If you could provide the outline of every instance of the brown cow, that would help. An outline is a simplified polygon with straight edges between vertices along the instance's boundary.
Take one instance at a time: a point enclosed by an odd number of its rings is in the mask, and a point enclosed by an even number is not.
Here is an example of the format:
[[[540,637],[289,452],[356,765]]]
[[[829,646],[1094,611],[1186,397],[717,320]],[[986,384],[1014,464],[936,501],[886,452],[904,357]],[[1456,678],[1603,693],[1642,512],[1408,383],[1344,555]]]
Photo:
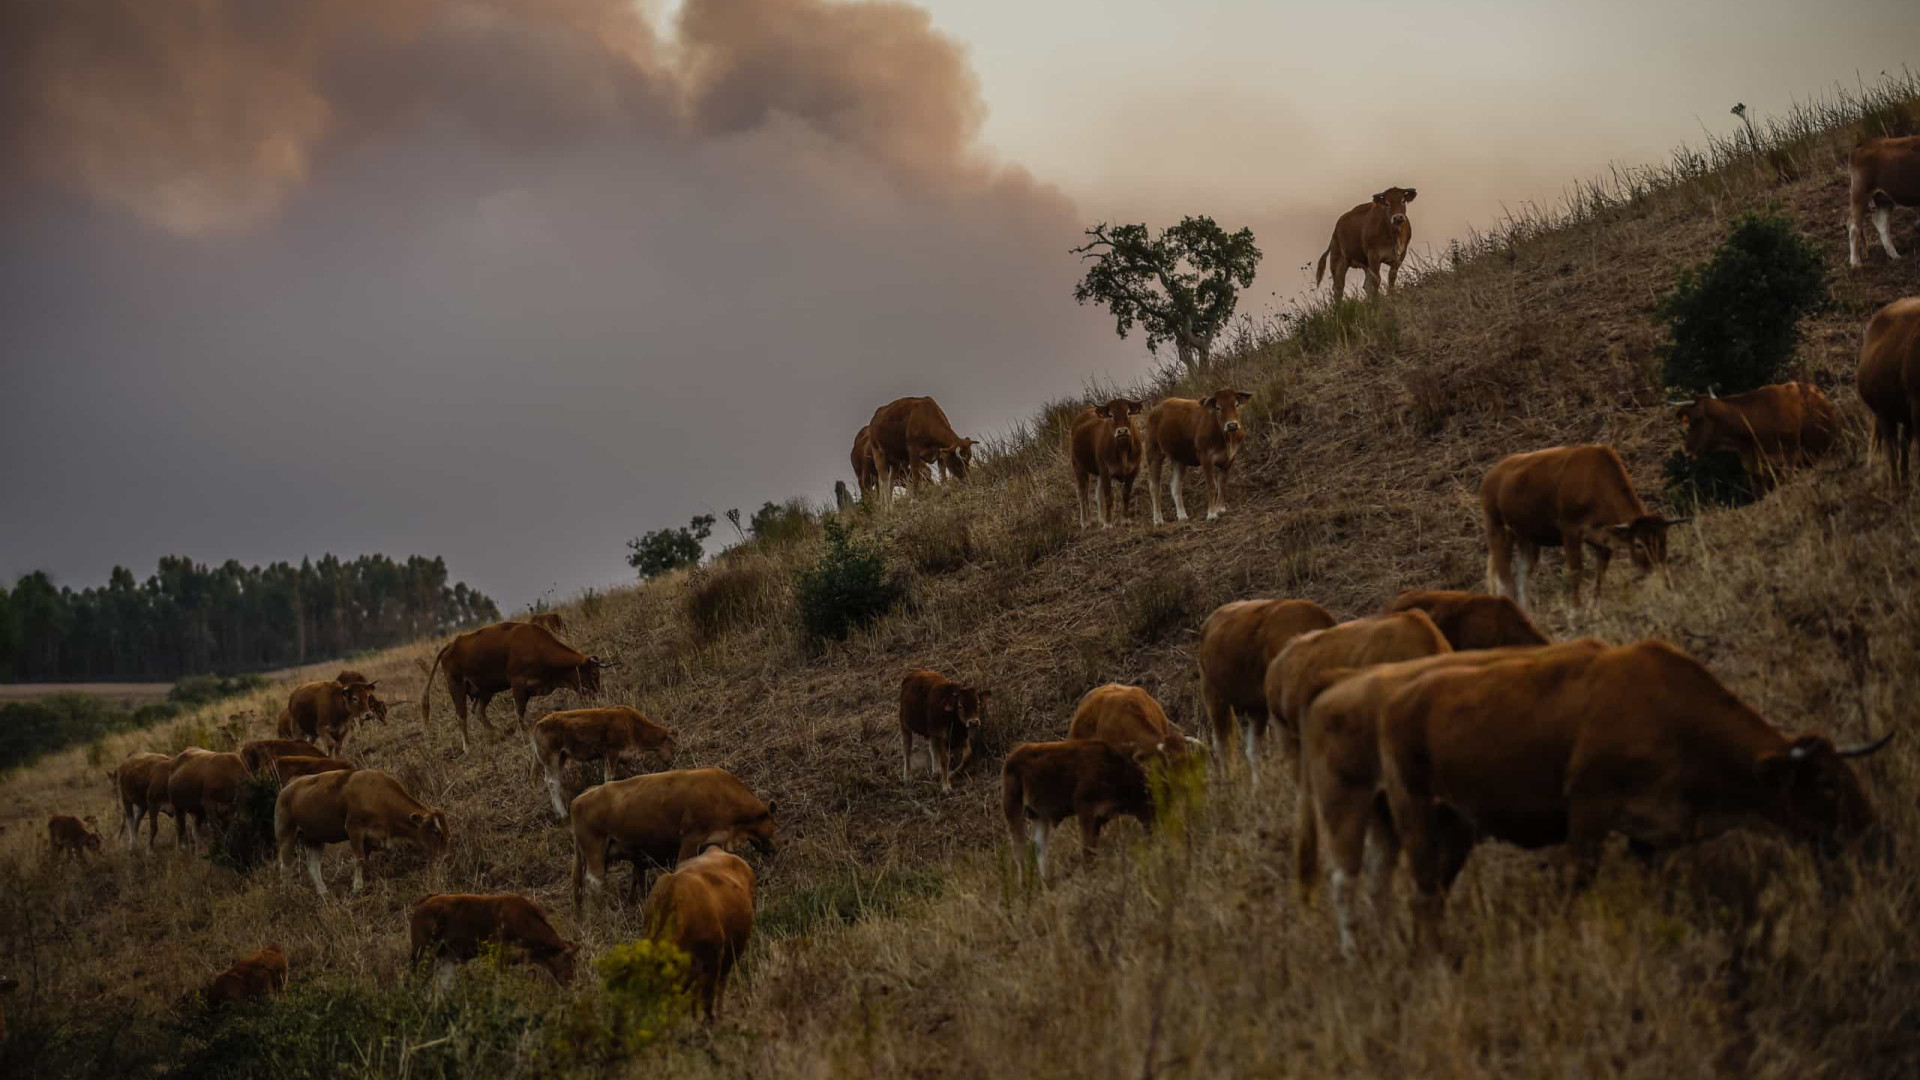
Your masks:
[[[745,840],[768,854],[775,850],[775,803],[761,801],[736,777],[722,769],[704,768],[651,774],[602,784],[577,795],[569,806],[574,850],[572,883],[575,909],[582,905],[583,884],[597,891],[604,888],[609,860],[625,859],[636,864],[630,896],[636,895],[647,866],[671,867],[695,855],[707,844],[732,845]]]
[[[545,628],[525,623],[505,621],[460,634],[445,646],[436,657],[420,699],[422,719],[429,722],[433,673],[444,664],[447,687],[458,721],[462,752],[468,748],[467,701],[470,696],[476,699],[481,722],[490,730],[494,729],[486,713],[493,696],[505,690],[513,694],[520,728],[525,729],[528,700],[565,687],[586,698],[600,693],[600,672],[619,666],[572,649]]]
[[[1481,496],[1489,548],[1488,579],[1491,592],[1511,597],[1526,609],[1526,580],[1541,546],[1563,546],[1571,592],[1570,611],[1578,613],[1584,548],[1593,547],[1596,560],[1593,602],[1597,604],[1607,568],[1617,546],[1628,550],[1635,564],[1648,573],[1657,566],[1666,575],[1668,529],[1691,519],[1670,520],[1649,512],[1634,490],[1623,463],[1610,446],[1580,444],[1512,455],[1493,465],[1482,482]]]
[[[1866,324],[1857,376],[1858,394],[1875,418],[1875,438],[1887,459],[1890,483],[1898,490],[1910,482],[1910,454],[1912,444],[1920,439],[1915,423],[1920,420],[1920,298],[1904,298],[1879,309]]]
[[[601,760],[604,771],[603,782],[618,779],[617,763],[625,759],[637,770],[645,753],[654,753],[670,766],[676,750],[676,731],[656,724],[630,706],[552,712],[534,725],[531,735],[534,756],[544,773],[557,815],[564,820],[568,811],[562,799],[562,772],[569,757],[577,761]]]
[[[1835,409],[1826,395],[1810,383],[1791,382],[1766,386],[1724,398],[1703,394],[1676,412],[1684,428],[1684,451],[1691,460],[1716,451],[1736,451],[1753,489],[1758,493],[1774,475],[1800,465],[1825,452],[1831,445],[1837,430]]]
[[[1324,687],[1323,676],[1337,669],[1359,670],[1374,665],[1415,659],[1453,651],[1448,641],[1425,612],[1416,609],[1380,616],[1358,619],[1294,637],[1271,662],[1263,682],[1269,715],[1278,726],[1290,761],[1300,761],[1299,724],[1314,696]]]
[[[232,818],[240,787],[252,775],[237,753],[215,753],[199,748],[188,748],[175,758],[168,779],[168,801],[174,813],[177,844],[184,846],[198,842],[199,834],[208,827],[223,828]]]
[[[266,767],[264,774],[277,777],[283,784],[299,777],[340,770],[352,769],[356,767],[352,762],[342,759],[320,756],[289,755],[273,759]]]
[[[387,719],[389,706],[393,705],[408,704],[406,700],[389,702],[369,690],[367,697],[367,707],[371,719],[382,723]],[[344,669],[335,676],[335,681],[344,685],[359,682],[372,684],[373,680],[368,680],[363,674],[351,669]],[[527,621],[541,625],[547,625],[539,615]],[[553,619],[559,619],[558,613],[550,613]]]
[[[1210,745],[1215,758],[1222,763],[1237,714],[1252,785],[1258,787],[1257,757],[1270,720],[1265,689],[1266,672],[1274,658],[1296,635],[1336,625],[1334,617],[1318,604],[1308,600],[1268,599],[1232,602],[1217,608],[1203,625],[1196,656],[1200,676],[1202,700],[1210,721]]]
[[[435,983],[440,992],[450,988],[457,966],[477,957],[488,944],[499,947],[512,960],[537,966],[563,987],[573,983],[577,943],[561,940],[544,909],[527,897],[510,894],[440,894],[429,895],[414,903],[409,912],[411,963],[416,967],[430,955],[435,961]]]
[[[1371,834],[1374,854],[1374,907],[1381,911],[1388,896],[1400,846],[1380,790],[1381,777],[1377,734],[1379,711],[1392,692],[1421,674],[1442,667],[1476,667],[1517,656],[1539,654],[1539,646],[1519,646],[1446,653],[1357,670],[1334,670],[1321,673],[1319,690],[1303,713],[1300,726],[1301,752],[1295,840],[1296,872],[1303,900],[1311,901],[1323,831],[1331,855],[1330,883],[1342,949],[1351,956],[1355,948],[1350,890],[1360,874]],[[1590,637],[1554,648],[1597,651],[1608,646]]]
[[[320,748],[310,741],[293,739],[261,739],[242,743],[236,751],[251,773],[263,774],[275,759],[290,756],[317,757],[324,756]]]
[[[252,998],[285,992],[289,969],[287,956],[277,947],[267,946],[235,961],[200,992],[209,1010],[217,1010],[224,1005]]]
[[[659,878],[648,895],[643,918],[647,938],[673,944],[690,957],[689,980],[707,1022],[714,1021],[734,965],[749,943],[754,919],[755,873],[747,862],[717,846],[709,846]]]
[[[115,769],[110,772],[122,812],[122,826],[129,851],[135,850],[140,821],[150,815],[156,816],[160,812],[150,799],[156,770],[164,772],[171,759],[167,755],[145,752],[137,752],[130,755]]]
[[[1831,851],[1867,832],[1876,815],[1846,758],[1868,754],[1888,741],[1840,750],[1822,735],[1782,733],[1738,698],[1699,663],[1666,643],[1647,641],[1591,653],[1563,650],[1509,659],[1473,670],[1444,669],[1423,674],[1391,695],[1381,713],[1379,733],[1385,792],[1416,883],[1415,924],[1435,940],[1446,892],[1475,838],[1498,839],[1529,848],[1566,843],[1576,890],[1589,883],[1605,840],[1612,831],[1655,853],[1745,826],[1765,826]]]
[[[1166,524],[1160,506],[1159,490],[1163,464],[1172,463],[1171,489],[1177,520],[1188,520],[1182,495],[1183,470],[1188,467],[1200,467],[1207,490],[1207,520],[1212,521],[1225,511],[1225,484],[1243,438],[1239,409],[1253,394],[1228,388],[1219,390],[1204,399],[1166,398],[1147,412],[1145,419],[1145,458],[1154,525]]]
[[[855,476],[857,489],[863,499],[877,489],[880,475],[870,437],[871,425],[862,427],[856,434],[850,453],[850,462]]]
[[[147,818],[149,829],[149,850],[153,849],[156,842],[160,815],[176,816],[173,806],[169,799],[169,787],[172,771],[180,760],[180,754],[148,767]]]
[[[1849,206],[1847,227],[1850,266],[1859,267],[1864,248],[1870,248],[1870,241],[1863,243],[1866,210],[1872,205],[1877,232],[1889,259],[1898,260],[1900,256],[1893,244],[1890,228],[1890,212],[1895,206],[1920,207],[1920,136],[1864,139],[1849,155]]]
[[[899,719],[903,745],[903,779],[912,780],[916,736],[929,743],[929,769],[937,775],[943,791],[951,792],[951,776],[963,768],[972,755],[974,743],[991,691],[961,685],[928,668],[910,671],[902,680]]]
[[[1039,882],[1046,882],[1047,847],[1053,828],[1069,817],[1077,818],[1086,852],[1096,852],[1099,834],[1108,821],[1121,814],[1132,816],[1151,831],[1155,811],[1145,768],[1158,756],[1153,749],[1124,752],[1101,740],[1084,739],[1020,744],[1006,758],[1002,772],[1004,816],[1016,859],[1016,875],[1024,880],[1030,834]]]
[[[1079,702],[1070,721],[1067,736],[1069,740],[1099,740],[1125,753],[1143,750],[1158,754],[1169,762],[1183,761],[1189,757],[1191,740],[1171,721],[1158,701],[1143,687],[1114,683],[1108,683],[1088,691]]]
[[[327,754],[337,756],[355,724],[373,719],[374,715],[368,699],[377,683],[358,681],[347,683],[331,680],[322,680],[302,684],[291,692],[287,706],[280,717],[278,735],[285,740],[299,736],[318,741]]]
[[[1142,436],[1134,417],[1144,408],[1139,401],[1117,397],[1105,404],[1083,410],[1074,420],[1068,434],[1068,457],[1077,488],[1080,528],[1087,527],[1089,516],[1088,485],[1096,485],[1095,510],[1100,527],[1109,528],[1113,520],[1113,484],[1119,484],[1122,522],[1130,515],[1132,490],[1139,472],[1143,453]]]
[[[971,465],[974,440],[958,437],[938,404],[931,397],[905,397],[877,409],[868,425],[871,457],[882,506],[890,505],[894,484],[919,485],[931,465],[939,465],[943,481],[950,471],[956,480],[964,480]]]
[[[64,853],[83,860],[91,852],[99,852],[102,846],[101,838],[95,830],[98,825],[91,814],[83,820],[67,815],[54,815],[48,821],[49,846],[51,854],[57,856]]]
[[[1418,609],[1429,615],[1454,650],[1480,650],[1512,646],[1535,646],[1549,643],[1549,639],[1540,632],[1514,601],[1507,597],[1458,591],[1409,589],[1402,591],[1388,606],[1386,613]]]
[[[291,871],[295,846],[304,847],[308,869],[320,897],[328,895],[320,869],[320,857],[325,844],[347,842],[356,857],[352,890],[357,893],[364,887],[364,870],[373,850],[399,840],[435,856],[447,852],[451,840],[444,813],[416,801],[392,774],[372,768],[323,772],[294,779],[281,788],[275,807],[275,835],[283,877]]]
[[[1387,287],[1390,292],[1397,283],[1397,272],[1404,259],[1413,232],[1405,207],[1417,197],[1415,188],[1390,187],[1343,214],[1337,221],[1329,244],[1316,265],[1315,287],[1319,287],[1330,258],[1332,263],[1334,301],[1343,300],[1346,276],[1350,268],[1357,266],[1363,270],[1367,295],[1371,300],[1380,294],[1379,265],[1388,266]]]

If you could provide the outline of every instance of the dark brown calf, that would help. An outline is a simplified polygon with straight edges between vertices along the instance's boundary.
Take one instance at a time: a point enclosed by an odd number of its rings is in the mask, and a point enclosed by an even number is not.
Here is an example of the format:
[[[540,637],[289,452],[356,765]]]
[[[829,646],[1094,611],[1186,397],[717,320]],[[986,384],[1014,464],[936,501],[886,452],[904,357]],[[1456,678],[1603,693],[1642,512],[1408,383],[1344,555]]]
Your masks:
[[[1077,488],[1080,526],[1086,528],[1089,517],[1088,485],[1096,485],[1095,509],[1100,527],[1109,528],[1113,520],[1113,485],[1119,484],[1121,504],[1120,520],[1130,515],[1132,489],[1139,473],[1143,452],[1143,438],[1134,418],[1142,409],[1141,402],[1118,397],[1105,404],[1084,410],[1075,419],[1068,434],[1069,460]]]
[[[55,815],[49,819],[48,828],[50,850],[55,855],[68,854],[80,859],[92,852],[101,851],[102,840],[94,829],[95,822],[91,814],[83,820],[67,815]]]
[[[1760,492],[1777,473],[1803,464],[1829,449],[1837,429],[1835,409],[1824,393],[1809,383],[1787,382],[1721,398],[1702,394],[1675,414],[1684,427],[1684,451],[1691,460],[1716,451],[1736,452],[1754,490]]]
[[[213,979],[201,993],[209,1010],[217,1010],[224,1005],[252,998],[285,992],[289,970],[288,959],[282,950],[269,945],[235,961],[224,971]]]
[[[936,774],[943,791],[951,791],[951,776],[963,768],[972,755],[974,739],[991,692],[961,685],[927,668],[910,671],[902,681],[899,718],[903,745],[903,779],[912,780],[915,738],[925,739],[929,745],[930,769]]]
[[[1153,824],[1154,808],[1145,768],[1156,757],[1154,750],[1139,750],[1129,754],[1099,740],[1069,740],[1056,742],[1022,744],[1006,757],[1002,773],[1003,793],[1002,808],[1011,843],[1016,854],[1016,873],[1024,877],[1030,834],[1040,882],[1046,881],[1047,845],[1054,827],[1069,817],[1077,818],[1087,852],[1096,851],[1099,834],[1107,822],[1117,815],[1132,816],[1150,830]]]
[[[1387,608],[1388,613],[1417,609],[1426,612],[1454,650],[1480,650],[1513,646],[1534,646],[1547,644],[1548,640],[1534,625],[1514,601],[1504,596],[1440,590],[1405,590]]]
[[[415,902],[409,913],[411,961],[416,966],[429,956],[435,960],[435,983],[442,992],[450,986],[457,966],[477,957],[489,943],[503,948],[509,959],[538,966],[563,987],[573,983],[577,945],[559,938],[543,908],[526,897],[509,894],[434,894]]]

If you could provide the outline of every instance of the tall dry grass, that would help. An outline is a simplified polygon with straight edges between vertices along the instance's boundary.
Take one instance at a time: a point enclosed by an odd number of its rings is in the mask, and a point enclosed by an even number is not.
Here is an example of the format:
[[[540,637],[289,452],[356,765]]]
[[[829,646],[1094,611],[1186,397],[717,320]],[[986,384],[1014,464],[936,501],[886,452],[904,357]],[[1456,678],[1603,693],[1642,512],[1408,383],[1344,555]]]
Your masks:
[[[1912,114],[1917,88],[1909,75],[1885,88],[1808,104],[1743,141],[1682,153],[1665,170],[1617,170],[1552,212],[1527,208],[1428,267],[1387,303],[1318,306],[1270,325],[1252,324],[1215,373],[1138,388],[1148,396],[1232,384],[1255,393],[1223,520],[1149,529],[1143,504],[1122,528],[1079,531],[1060,435],[1075,402],[1055,402],[987,449],[972,481],[903,497],[890,517],[855,509],[849,527],[884,541],[908,590],[901,606],[843,641],[815,648],[796,629],[791,576],[821,551],[810,535],[567,609],[574,644],[623,659],[605,695],[679,729],[679,765],[724,765],[781,807],[783,851],[757,863],[762,927],[717,1030],[678,1030],[630,1060],[569,1065],[507,1036],[482,1055],[486,1010],[406,1011],[313,1048],[334,1075],[982,1076],[1912,1076],[1920,1054],[1919,756],[1918,504],[1870,467],[1851,380],[1861,321],[1878,303],[1920,290],[1913,261],[1844,272],[1842,153],[1868,122]],[[1370,918],[1364,956],[1342,963],[1323,907],[1302,906],[1291,890],[1292,791],[1283,777],[1251,796],[1239,765],[1218,770],[1182,825],[1150,840],[1123,824],[1103,859],[1068,864],[1047,890],[1019,890],[995,811],[998,758],[1017,741],[1058,735],[1083,691],[1111,679],[1147,685],[1189,731],[1199,729],[1192,633],[1214,604],[1251,595],[1307,595],[1343,616],[1372,613],[1403,587],[1478,587],[1485,571],[1474,491],[1486,467],[1506,453],[1585,439],[1615,444],[1649,496],[1678,434],[1657,383],[1651,303],[1681,264],[1704,258],[1736,212],[1775,201],[1827,252],[1836,301],[1809,320],[1796,374],[1825,388],[1851,420],[1840,450],[1755,506],[1701,515],[1677,537],[1673,589],[1618,572],[1580,631],[1619,641],[1661,636],[1689,650],[1779,725],[1851,738],[1893,727],[1906,733],[1861,772],[1898,845],[1891,864],[1826,863],[1768,836],[1734,835],[1676,855],[1655,875],[1610,858],[1594,891],[1569,906],[1542,858],[1495,846],[1477,852],[1451,905],[1450,960],[1410,963],[1399,902]],[[287,949],[296,984],[407,994],[405,905],[439,889],[520,891],[546,903],[589,960],[639,933],[632,910],[572,917],[566,899],[570,853],[512,725],[459,754],[443,689],[431,725],[407,708],[349,748],[451,815],[456,846],[445,862],[380,854],[366,894],[325,903],[267,868],[242,877],[161,844],[152,858],[112,850],[87,868],[49,863],[38,850],[47,813],[106,810],[107,782],[79,748],[5,780],[0,843],[0,964],[22,980],[0,1064],[75,1074],[178,1063],[199,1037],[168,1026],[177,996],[263,942]],[[979,757],[951,794],[898,776],[897,679],[922,664],[994,690]],[[511,973],[467,976],[474,1001],[513,1001],[539,1030],[567,1031],[572,1000]],[[108,742],[103,754],[265,733],[279,702],[261,694],[245,732],[221,733],[211,714]],[[126,1017],[117,1050],[33,1058],[96,1016]],[[358,665],[388,686],[418,684],[437,643],[419,643]],[[1556,557],[1534,579],[1543,629],[1571,634]],[[327,859],[337,886],[347,857]]]

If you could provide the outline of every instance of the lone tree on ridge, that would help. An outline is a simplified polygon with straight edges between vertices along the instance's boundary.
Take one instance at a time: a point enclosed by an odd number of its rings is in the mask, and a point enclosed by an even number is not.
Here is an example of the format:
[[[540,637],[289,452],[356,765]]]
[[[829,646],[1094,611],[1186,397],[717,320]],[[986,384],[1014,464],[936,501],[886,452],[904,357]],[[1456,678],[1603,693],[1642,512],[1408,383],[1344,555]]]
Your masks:
[[[1208,216],[1189,216],[1153,238],[1144,224],[1115,225],[1101,223],[1084,231],[1089,242],[1071,251],[1092,263],[1074,293],[1077,303],[1103,303],[1116,318],[1116,331],[1123,340],[1137,321],[1145,330],[1149,351],[1157,355],[1158,346],[1170,340],[1189,374],[1207,370],[1215,337],[1227,324],[1237,305],[1238,291],[1251,285],[1261,256],[1250,228],[1228,233]]]

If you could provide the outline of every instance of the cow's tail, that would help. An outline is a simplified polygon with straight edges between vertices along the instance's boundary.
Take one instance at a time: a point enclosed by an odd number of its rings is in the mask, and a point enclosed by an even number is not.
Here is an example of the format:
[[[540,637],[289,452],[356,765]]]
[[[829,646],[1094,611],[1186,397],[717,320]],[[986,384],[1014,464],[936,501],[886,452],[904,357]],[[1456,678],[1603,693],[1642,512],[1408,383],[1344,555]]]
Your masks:
[[[1315,288],[1320,287],[1325,271],[1328,259],[1333,249],[1333,243],[1331,240],[1328,246],[1321,255],[1316,266],[1315,277]]]
[[[422,714],[423,726],[431,720],[431,696],[434,674],[439,668],[446,654],[454,642],[450,641],[439,652],[436,656],[433,665],[428,669],[425,686],[420,696],[420,709]]]
[[[1308,769],[1303,758],[1299,774],[1295,847],[1296,864],[1295,869],[1299,898],[1303,906],[1311,906],[1315,893],[1314,887],[1319,877],[1318,855],[1319,841],[1318,818]]]

